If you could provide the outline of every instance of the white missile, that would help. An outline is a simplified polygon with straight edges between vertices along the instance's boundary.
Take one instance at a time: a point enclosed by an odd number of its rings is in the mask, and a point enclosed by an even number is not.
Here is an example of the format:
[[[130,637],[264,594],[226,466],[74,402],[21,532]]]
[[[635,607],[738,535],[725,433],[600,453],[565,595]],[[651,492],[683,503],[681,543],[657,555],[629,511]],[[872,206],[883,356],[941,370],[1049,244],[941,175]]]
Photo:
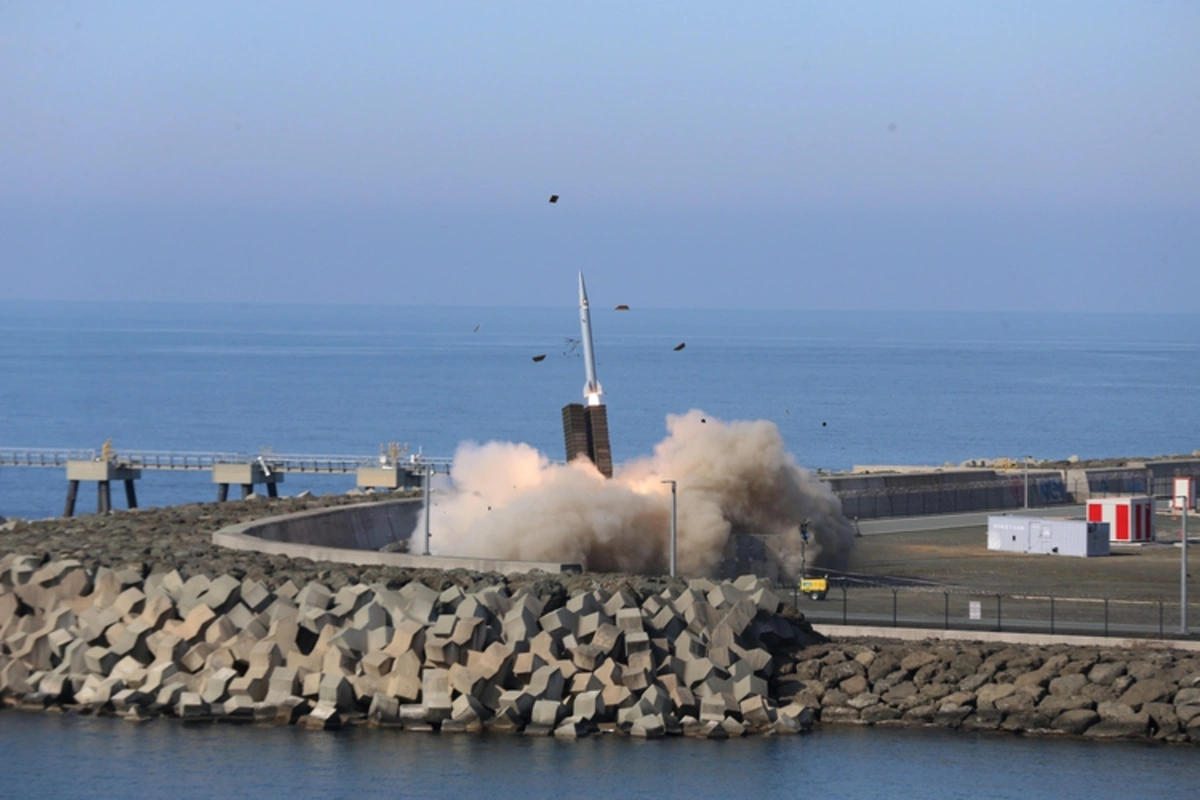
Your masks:
[[[589,306],[583,274],[579,272],[579,295],[581,331],[586,374],[586,381],[583,393],[588,406],[601,406],[602,387],[597,379],[589,311]]]

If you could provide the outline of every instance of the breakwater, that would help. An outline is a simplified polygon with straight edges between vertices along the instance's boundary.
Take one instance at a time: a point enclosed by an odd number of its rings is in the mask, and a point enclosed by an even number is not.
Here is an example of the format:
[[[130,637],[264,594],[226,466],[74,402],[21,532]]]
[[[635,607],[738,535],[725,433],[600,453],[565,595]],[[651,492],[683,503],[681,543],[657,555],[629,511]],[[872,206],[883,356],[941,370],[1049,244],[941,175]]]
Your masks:
[[[8,706],[118,714],[137,721],[161,714],[189,721],[264,722],[327,729],[362,723],[438,732],[501,732],[574,737],[605,731],[649,738],[679,734],[707,738],[800,732],[820,724],[913,725],[1200,743],[1200,658],[1189,652],[1147,647],[1133,649],[961,642],[825,641],[761,579],[671,581],[597,576],[412,575],[376,584],[347,583],[337,590],[321,582],[270,584],[257,579],[86,567],[75,559],[46,560],[9,553],[0,560],[0,694]]]
[[[711,738],[755,732],[794,733],[812,725],[812,710],[794,703],[780,706],[770,693],[769,680],[794,652],[821,639],[799,615],[780,613],[781,602],[766,581],[750,576],[731,582],[697,581],[660,586],[652,582],[569,594],[558,580],[543,575],[512,591],[496,575],[480,576],[470,592],[455,583],[348,584],[336,592],[318,581],[274,586],[225,574],[214,578],[86,567],[72,558],[42,563],[35,557],[10,554],[0,560],[0,693],[7,703],[29,708],[65,707],[141,719],[164,714],[182,719],[275,722],[328,730],[356,721],[446,732],[491,730],[574,737],[606,728],[648,738],[679,732]]]

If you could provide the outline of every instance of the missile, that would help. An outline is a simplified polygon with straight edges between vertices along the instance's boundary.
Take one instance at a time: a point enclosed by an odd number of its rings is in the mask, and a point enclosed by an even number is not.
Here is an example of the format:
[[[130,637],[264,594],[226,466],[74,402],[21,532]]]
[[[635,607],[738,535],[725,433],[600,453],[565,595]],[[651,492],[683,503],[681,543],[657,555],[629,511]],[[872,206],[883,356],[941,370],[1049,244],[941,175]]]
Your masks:
[[[589,306],[583,274],[579,272],[579,298],[581,331],[586,374],[586,381],[583,393],[588,406],[601,406],[602,389],[596,375],[591,324],[590,323]]]

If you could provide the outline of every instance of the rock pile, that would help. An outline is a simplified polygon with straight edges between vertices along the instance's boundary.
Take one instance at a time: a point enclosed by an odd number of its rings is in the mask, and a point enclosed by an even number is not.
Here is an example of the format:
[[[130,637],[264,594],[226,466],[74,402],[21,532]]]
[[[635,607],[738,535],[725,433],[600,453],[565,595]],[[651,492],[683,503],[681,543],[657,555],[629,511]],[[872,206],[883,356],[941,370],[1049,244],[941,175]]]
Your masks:
[[[777,680],[776,697],[816,710],[821,721],[865,724],[932,725],[963,729],[1080,735],[1092,738],[1152,738],[1165,741],[1200,743],[1200,656],[1186,651],[1159,649],[1107,649],[1061,645],[1040,647],[999,644],[932,642],[905,645],[862,642],[818,645],[804,650]]]
[[[357,721],[444,732],[489,730],[573,737],[604,729],[645,737],[681,734],[712,738],[758,733],[795,733],[812,726],[812,714],[802,701],[781,705],[773,693],[783,666],[793,673],[795,652],[821,640],[797,613],[785,614],[769,583],[748,575],[733,582],[694,581],[644,595],[601,588],[541,598],[532,582],[511,591],[503,582],[468,592],[453,583],[440,592],[421,582],[348,584],[335,591],[318,581],[270,586],[256,579],[122,570],[10,554],[0,559],[0,694],[9,705],[122,714],[134,720],[162,714],[182,719],[271,722],[326,729]]]

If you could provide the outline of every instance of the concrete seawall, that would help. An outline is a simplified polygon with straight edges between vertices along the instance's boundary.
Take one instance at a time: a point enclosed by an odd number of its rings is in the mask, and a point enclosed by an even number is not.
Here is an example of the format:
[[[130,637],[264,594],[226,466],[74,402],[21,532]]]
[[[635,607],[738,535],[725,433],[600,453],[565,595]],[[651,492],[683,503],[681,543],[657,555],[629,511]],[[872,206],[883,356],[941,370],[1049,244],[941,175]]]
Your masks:
[[[271,542],[365,551],[378,551],[388,544],[405,540],[418,522],[423,502],[415,497],[392,501],[310,510],[261,519],[247,524],[230,528],[241,528],[240,533]]]
[[[326,562],[418,569],[462,570],[516,574],[539,570],[551,573],[581,571],[581,565],[550,562],[496,560],[483,558],[433,556],[379,551],[385,545],[406,540],[418,520],[422,500],[410,499],[310,510],[250,521],[225,527],[211,534],[213,544],[226,548]]]

